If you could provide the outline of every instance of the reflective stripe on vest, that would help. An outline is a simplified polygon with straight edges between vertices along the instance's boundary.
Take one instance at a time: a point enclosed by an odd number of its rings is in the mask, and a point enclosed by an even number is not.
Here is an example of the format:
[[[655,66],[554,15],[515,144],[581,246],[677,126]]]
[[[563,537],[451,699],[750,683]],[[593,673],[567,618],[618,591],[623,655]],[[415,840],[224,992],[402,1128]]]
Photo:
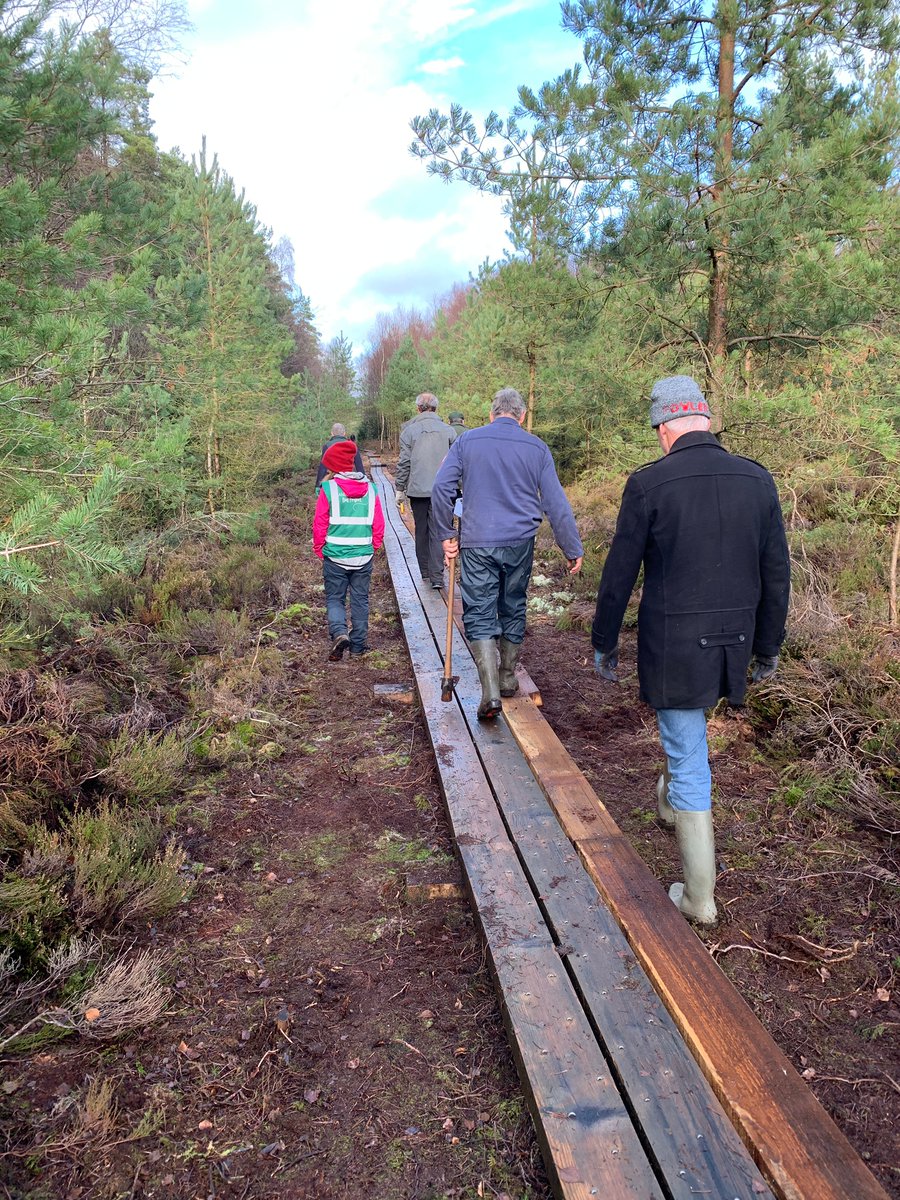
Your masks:
[[[333,479],[322,484],[326,489],[329,501],[329,523],[325,543],[326,548],[331,548],[332,552],[329,557],[359,557],[374,553],[372,528],[375,508],[375,492],[371,483],[363,496],[356,498],[348,497]]]

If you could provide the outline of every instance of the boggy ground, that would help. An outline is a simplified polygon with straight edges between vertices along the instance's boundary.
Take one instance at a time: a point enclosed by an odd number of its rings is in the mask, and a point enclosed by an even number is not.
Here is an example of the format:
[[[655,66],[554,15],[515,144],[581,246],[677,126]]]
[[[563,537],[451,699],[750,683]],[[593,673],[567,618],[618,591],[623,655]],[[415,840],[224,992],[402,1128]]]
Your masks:
[[[278,675],[251,711],[252,748],[240,764],[199,779],[178,811],[177,836],[189,851],[196,887],[178,912],[138,938],[166,952],[172,1003],[156,1025],[111,1046],[69,1039],[3,1062],[4,1114],[0,1121],[0,1194],[17,1198],[81,1200],[300,1200],[305,1197],[398,1200],[491,1197],[543,1200],[549,1193],[476,931],[465,899],[409,900],[404,885],[408,874],[461,885],[425,729],[416,707],[379,705],[372,694],[376,683],[413,683],[384,556],[379,556],[372,587],[371,655],[329,664],[319,563],[310,550],[312,488],[305,479],[281,488],[273,525],[296,544],[296,581],[277,620],[272,611],[255,613],[244,659],[266,654]]]
[[[171,1002],[162,1019],[139,1035],[104,1047],[68,1039],[3,1061],[0,1186],[5,1197],[65,1200],[264,1200],[310,1197],[391,1200],[497,1197],[548,1200],[549,1192],[504,1034],[497,1003],[466,900],[408,900],[404,882],[409,874],[460,883],[425,730],[416,707],[375,703],[374,684],[413,682],[383,555],[373,576],[372,653],[362,661],[328,664],[319,566],[309,550],[311,494],[303,479],[281,487],[272,524],[297,547],[291,589],[276,607],[255,610],[241,659],[250,676],[264,663],[264,685],[235,720],[228,744],[247,738],[246,754],[229,768],[187,779],[174,830],[189,851],[196,887],[176,916],[144,929],[136,940],[168,956]],[[896,863],[891,840],[853,821],[824,798],[784,785],[760,752],[766,746],[743,713],[731,711],[711,721],[722,922],[703,940],[891,1194],[899,1197],[900,1064],[898,1058]],[[653,818],[653,790],[661,762],[651,713],[637,702],[633,632],[623,634],[621,685],[603,684],[591,670],[588,600],[569,602],[557,629],[553,601],[535,605],[522,659],[540,687],[547,717],[648,864],[666,884],[678,875],[675,841]],[[567,587],[560,556],[544,547],[536,565],[535,600]],[[209,653],[210,679],[219,718],[235,701],[218,682]],[[212,762],[222,722],[202,740]]]
[[[744,710],[725,709],[710,719],[720,919],[717,928],[699,933],[710,951],[889,1193],[900,1198],[900,1096],[900,872],[896,837],[850,814],[835,797],[790,784],[763,752],[771,749],[771,730],[754,728]],[[638,700],[635,630],[623,630],[619,685],[608,684],[595,675],[589,633],[593,607],[585,598],[570,604],[555,628],[552,590],[565,588],[559,555],[545,545],[543,559],[536,562],[535,607],[521,659],[540,689],[545,716],[650,868],[667,885],[680,877],[676,839],[655,818],[655,785],[662,765],[653,712]]]

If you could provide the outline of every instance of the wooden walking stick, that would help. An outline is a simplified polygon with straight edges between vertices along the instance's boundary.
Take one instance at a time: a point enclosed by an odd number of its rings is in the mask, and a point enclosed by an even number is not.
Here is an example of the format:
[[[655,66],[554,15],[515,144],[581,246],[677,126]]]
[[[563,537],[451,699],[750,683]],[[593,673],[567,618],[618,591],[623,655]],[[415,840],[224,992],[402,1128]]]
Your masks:
[[[456,570],[458,555],[450,559],[448,592],[447,599],[447,617],[446,644],[444,666],[444,673],[441,684],[441,701],[450,702],[453,698],[454,688],[460,677],[451,674],[452,668],[452,642],[454,619],[454,594]]]

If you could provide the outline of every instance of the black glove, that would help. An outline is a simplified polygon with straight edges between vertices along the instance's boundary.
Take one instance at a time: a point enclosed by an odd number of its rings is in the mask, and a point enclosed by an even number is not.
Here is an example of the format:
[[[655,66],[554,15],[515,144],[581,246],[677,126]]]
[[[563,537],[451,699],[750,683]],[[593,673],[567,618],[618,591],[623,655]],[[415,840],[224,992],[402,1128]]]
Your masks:
[[[755,655],[751,665],[751,682],[758,683],[774,675],[779,663],[779,655],[769,656]]]
[[[595,650],[594,659],[594,668],[596,673],[609,682],[618,683],[619,679],[616,669],[618,662],[618,644],[610,651],[605,653]]]

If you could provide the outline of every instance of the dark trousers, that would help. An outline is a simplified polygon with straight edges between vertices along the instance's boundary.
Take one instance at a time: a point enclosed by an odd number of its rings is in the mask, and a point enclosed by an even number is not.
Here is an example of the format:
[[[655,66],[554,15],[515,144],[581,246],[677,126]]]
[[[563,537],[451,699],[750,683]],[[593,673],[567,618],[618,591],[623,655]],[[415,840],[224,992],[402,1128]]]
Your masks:
[[[423,580],[439,583],[443,581],[443,568],[444,556],[441,542],[436,534],[431,509],[431,497],[409,497],[415,526],[415,546],[417,561]]]
[[[460,548],[460,589],[463,605],[465,633],[470,641],[502,637],[518,645],[525,639],[527,591],[533,564],[534,538],[512,546],[480,548]]]
[[[327,617],[330,637],[334,639],[340,634],[347,634],[346,600],[349,590],[351,627],[349,635],[351,652],[365,649],[367,640],[369,611],[369,590],[374,558],[361,567],[353,569],[343,567],[335,560],[325,557],[323,561],[323,574]]]

